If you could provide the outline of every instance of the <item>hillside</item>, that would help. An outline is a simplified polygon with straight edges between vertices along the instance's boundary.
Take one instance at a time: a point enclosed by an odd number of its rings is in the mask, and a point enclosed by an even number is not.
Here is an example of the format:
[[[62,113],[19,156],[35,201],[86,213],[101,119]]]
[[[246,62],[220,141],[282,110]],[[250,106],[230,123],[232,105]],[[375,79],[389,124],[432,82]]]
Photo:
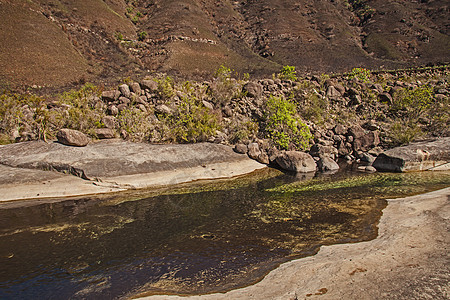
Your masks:
[[[209,78],[221,63],[241,73],[247,72],[255,76],[268,76],[285,65],[294,65],[299,71],[315,73],[348,71],[354,67],[391,68],[450,62],[449,8],[447,0],[411,1],[373,0],[352,1],[338,0],[323,1],[317,0],[257,0],[240,1],[186,0],[31,0],[0,0],[0,87],[14,89],[19,87],[40,86],[63,87],[76,86],[88,81],[108,85],[127,77],[137,78],[153,72],[165,72],[172,75],[197,79]]]

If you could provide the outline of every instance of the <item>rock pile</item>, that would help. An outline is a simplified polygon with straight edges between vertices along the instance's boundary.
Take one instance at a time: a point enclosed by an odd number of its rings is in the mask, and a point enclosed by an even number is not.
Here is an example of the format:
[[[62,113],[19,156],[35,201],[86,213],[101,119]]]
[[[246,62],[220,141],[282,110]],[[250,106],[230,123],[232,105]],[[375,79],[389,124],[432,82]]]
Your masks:
[[[389,134],[394,120],[399,120],[399,116],[393,116],[392,109],[395,105],[397,95],[405,90],[425,86],[431,90],[437,109],[441,104],[443,112],[449,96],[449,89],[445,69],[435,74],[425,74],[422,80],[399,80],[400,75],[382,74],[371,81],[349,76],[328,77],[308,76],[296,81],[278,79],[238,80],[233,78],[217,79],[210,81],[189,83],[190,88],[195,90],[194,94],[187,91],[185,85],[175,84],[159,77],[121,84],[115,89],[105,90],[99,95],[88,96],[89,106],[94,107],[101,121],[101,128],[89,128],[83,132],[99,139],[109,139],[119,137],[131,139],[129,127],[135,127],[140,141],[155,143],[166,143],[175,141],[167,137],[167,132],[171,129],[165,121],[173,115],[175,119],[180,117],[180,106],[190,97],[220,122],[220,128],[197,138],[195,142],[207,142],[232,145],[237,153],[242,153],[261,163],[276,165],[287,170],[298,172],[304,172],[317,169],[323,172],[330,172],[339,168],[338,159],[350,161],[358,160],[364,164],[362,170],[373,171],[372,165],[380,153],[392,145]],[[291,144],[287,145],[284,152],[276,148],[274,141],[269,138],[265,128],[268,112],[267,102],[270,97],[278,97],[291,100],[297,108],[297,116],[302,117],[313,136],[307,151],[301,153]],[[418,125],[435,130],[432,134],[444,136],[449,135],[448,126],[435,126],[430,117],[423,115],[418,120]],[[82,146],[86,144],[86,138],[76,142],[68,141],[68,138],[82,135],[63,129],[57,135],[59,142],[69,145]],[[58,103],[48,103],[45,109],[59,111],[70,110],[70,105]],[[21,133],[14,132],[10,135],[19,141],[37,139],[25,131]],[[34,112],[26,106],[23,110],[23,116],[32,121]],[[133,119],[133,115],[143,114],[143,119]],[[146,123],[144,128],[139,127],[141,121]],[[402,115],[409,112],[400,110],[398,114]]]

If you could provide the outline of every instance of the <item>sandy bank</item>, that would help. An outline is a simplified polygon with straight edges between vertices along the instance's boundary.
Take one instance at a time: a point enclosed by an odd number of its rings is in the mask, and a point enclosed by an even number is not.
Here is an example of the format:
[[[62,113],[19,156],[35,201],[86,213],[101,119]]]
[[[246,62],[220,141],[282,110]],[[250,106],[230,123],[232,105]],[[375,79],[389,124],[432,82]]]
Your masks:
[[[450,299],[450,265],[448,260],[450,204],[450,188],[437,191],[417,196],[391,200],[384,211],[379,224],[379,236],[374,240],[362,243],[323,246],[317,255],[285,263],[271,272],[257,284],[225,293],[188,297],[190,299],[347,299]],[[154,296],[141,299],[186,299],[186,297],[170,296]]]
[[[47,143],[39,141],[0,146],[0,201],[5,201],[41,198],[74,196],[121,191],[123,190],[175,184],[205,179],[214,179],[234,177],[252,172],[265,166],[241,154],[236,153],[228,146],[207,143],[183,145],[156,145],[133,143],[120,140],[109,140],[90,144],[82,148],[64,146],[58,143]]]

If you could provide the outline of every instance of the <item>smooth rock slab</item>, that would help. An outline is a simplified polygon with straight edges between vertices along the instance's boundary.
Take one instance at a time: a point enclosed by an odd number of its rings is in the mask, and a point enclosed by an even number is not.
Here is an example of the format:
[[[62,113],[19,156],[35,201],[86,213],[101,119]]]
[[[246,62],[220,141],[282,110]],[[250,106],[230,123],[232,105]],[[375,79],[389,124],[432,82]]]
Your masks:
[[[51,196],[79,194],[75,185],[71,191],[70,178],[77,180],[85,179],[84,182],[102,187],[98,192],[108,192],[112,186],[115,190],[175,184],[203,179],[210,179],[227,178],[252,172],[266,166],[251,159],[246,155],[235,153],[231,147],[223,145],[207,143],[183,145],[155,145],[140,143],[134,143],[121,140],[101,140],[82,148],[78,147],[68,147],[58,143],[46,143],[42,141],[27,142],[0,146],[0,166],[10,167],[9,171],[14,171],[15,178],[20,178],[21,173],[30,174],[28,182],[40,183],[44,173],[53,174],[55,170],[60,173],[74,175],[64,179],[66,183],[64,194],[54,192]],[[11,180],[10,176],[4,176],[0,175],[0,193],[5,185],[17,192],[5,198],[0,195],[0,201],[27,198],[21,180]],[[41,172],[30,173],[29,170],[41,170]],[[47,189],[48,185],[41,185],[42,190]],[[96,189],[90,189],[87,193],[91,193]],[[38,190],[34,195],[41,194]],[[32,174],[37,174],[34,179]],[[58,188],[63,186],[59,183]]]
[[[438,167],[441,166],[448,165],[450,158],[450,136],[432,141],[413,143],[407,146],[397,147],[386,151],[380,154],[374,162],[373,165],[378,171],[387,171],[400,172],[413,171],[436,170],[443,169]]]

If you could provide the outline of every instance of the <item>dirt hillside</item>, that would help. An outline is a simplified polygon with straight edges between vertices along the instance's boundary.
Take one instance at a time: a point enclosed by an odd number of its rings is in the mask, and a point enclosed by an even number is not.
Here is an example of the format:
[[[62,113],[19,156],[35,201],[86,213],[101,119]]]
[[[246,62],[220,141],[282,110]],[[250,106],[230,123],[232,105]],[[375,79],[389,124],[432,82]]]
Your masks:
[[[99,84],[110,84],[127,77],[140,77],[152,72],[166,72],[172,75],[198,79],[209,77],[222,63],[242,73],[247,72],[256,76],[270,75],[285,65],[295,65],[298,70],[316,73],[347,71],[354,67],[389,68],[450,62],[449,7],[447,0],[396,1],[390,0],[302,0],[249,0],[245,1],[179,0],[0,0],[0,87],[12,88],[39,85],[65,87],[89,81]]]

